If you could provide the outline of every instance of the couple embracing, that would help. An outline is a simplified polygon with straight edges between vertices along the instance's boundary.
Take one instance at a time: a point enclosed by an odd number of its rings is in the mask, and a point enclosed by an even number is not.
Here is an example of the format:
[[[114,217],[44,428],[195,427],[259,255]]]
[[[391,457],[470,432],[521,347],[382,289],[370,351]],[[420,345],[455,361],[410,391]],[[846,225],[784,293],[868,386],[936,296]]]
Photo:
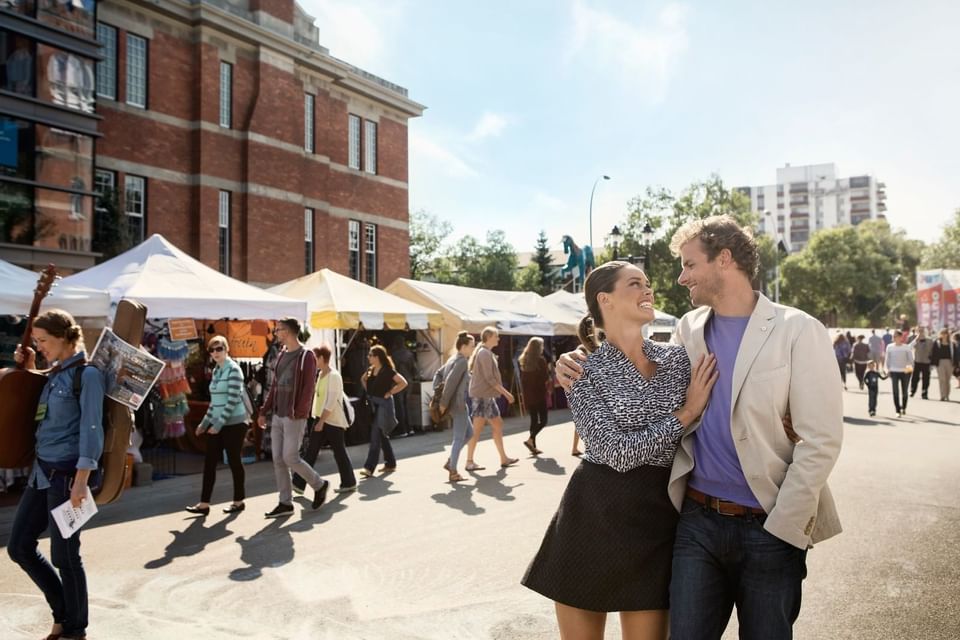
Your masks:
[[[636,639],[719,640],[736,605],[741,638],[771,640],[792,637],[792,627],[799,614],[807,548],[840,532],[839,520],[826,481],[839,455],[842,437],[842,397],[829,336],[819,321],[796,309],[775,304],[751,287],[759,263],[753,235],[725,214],[687,223],[674,234],[670,249],[683,261],[679,283],[688,288],[695,310],[682,317],[670,346],[643,339],[642,326],[654,320],[653,293],[645,273],[627,262],[608,262],[592,272],[584,285],[589,314],[580,324],[580,339],[589,355],[565,354],[558,364],[558,380],[566,388],[576,428],[586,445],[584,460],[571,477],[561,504],[522,583],[555,601],[561,638],[602,638],[607,612],[619,611],[623,638]]]

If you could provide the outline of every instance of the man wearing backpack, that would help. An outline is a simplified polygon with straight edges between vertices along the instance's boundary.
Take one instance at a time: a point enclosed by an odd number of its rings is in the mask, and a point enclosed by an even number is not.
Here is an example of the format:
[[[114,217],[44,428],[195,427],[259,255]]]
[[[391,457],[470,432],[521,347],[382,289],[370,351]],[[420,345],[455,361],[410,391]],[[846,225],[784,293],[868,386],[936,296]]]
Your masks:
[[[316,359],[313,353],[301,344],[298,337],[300,329],[299,321],[293,318],[283,318],[277,323],[276,336],[284,347],[276,364],[272,384],[261,408],[258,423],[261,429],[265,428],[269,418],[272,426],[272,455],[279,496],[278,505],[264,516],[270,518],[293,514],[291,470],[303,476],[315,491],[311,507],[316,510],[324,503],[329,485],[317,472],[300,457],[299,452],[307,420],[312,409],[317,373]]]
[[[312,412],[315,422],[309,438],[309,443],[303,459],[312,468],[318,457],[324,435],[332,450],[340,475],[340,486],[336,489],[336,493],[347,493],[357,489],[357,481],[345,445],[345,431],[350,425],[350,420],[346,413],[347,403],[343,390],[342,374],[331,366],[332,351],[328,345],[312,349],[317,359],[318,372]],[[294,490],[300,492],[304,490],[306,482],[300,475],[294,473],[293,482]]]

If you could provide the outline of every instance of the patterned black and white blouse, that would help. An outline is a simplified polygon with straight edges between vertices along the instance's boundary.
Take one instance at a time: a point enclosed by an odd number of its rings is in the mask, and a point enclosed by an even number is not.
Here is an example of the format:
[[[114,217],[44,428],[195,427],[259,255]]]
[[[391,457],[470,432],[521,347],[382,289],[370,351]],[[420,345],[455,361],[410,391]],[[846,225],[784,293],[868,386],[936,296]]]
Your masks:
[[[584,374],[568,391],[568,399],[577,431],[585,445],[584,458],[592,462],[606,465],[620,472],[625,472],[643,465],[670,467],[684,427],[673,414],[684,402],[691,375],[691,366],[685,349],[681,346],[644,340],[644,354],[658,365],[652,378],[646,379],[620,350],[608,342],[604,342],[589,356],[583,366]]]

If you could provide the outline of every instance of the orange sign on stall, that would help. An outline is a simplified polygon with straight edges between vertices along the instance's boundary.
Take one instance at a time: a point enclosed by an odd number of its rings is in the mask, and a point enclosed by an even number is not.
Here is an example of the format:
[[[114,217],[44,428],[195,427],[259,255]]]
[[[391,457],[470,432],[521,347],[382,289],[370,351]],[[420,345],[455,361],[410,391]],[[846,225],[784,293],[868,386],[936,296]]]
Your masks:
[[[234,357],[260,358],[266,353],[268,344],[267,338],[270,334],[270,323],[263,321],[235,321],[217,320],[215,321],[198,321],[208,334],[207,339],[217,334],[225,336],[229,344],[230,355]]]
[[[172,318],[168,320],[168,327],[171,340],[190,340],[199,338],[194,319],[174,319]]]

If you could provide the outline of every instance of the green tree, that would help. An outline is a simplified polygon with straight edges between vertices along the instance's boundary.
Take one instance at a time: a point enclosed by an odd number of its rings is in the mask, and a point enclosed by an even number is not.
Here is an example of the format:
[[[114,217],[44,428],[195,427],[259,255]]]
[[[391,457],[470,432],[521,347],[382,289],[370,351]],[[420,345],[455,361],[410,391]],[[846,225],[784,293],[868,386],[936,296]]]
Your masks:
[[[920,241],[907,239],[902,231],[893,232],[885,220],[863,222],[856,227],[846,226],[816,232],[803,250],[790,256],[782,262],[782,300],[819,318],[828,325],[839,326],[882,325],[887,323],[895,309],[902,308],[904,299],[910,296],[923,245]]]
[[[634,256],[645,258],[646,270],[654,289],[657,307],[678,317],[690,309],[689,295],[686,289],[676,282],[680,270],[678,259],[671,254],[669,244],[674,232],[686,222],[722,213],[731,214],[740,224],[753,228],[757,225],[758,217],[752,212],[749,198],[740,192],[726,188],[719,176],[713,175],[706,180],[693,183],[677,195],[664,188],[648,188],[644,194],[636,196],[629,201],[627,218],[621,227],[624,237],[619,252],[621,258]],[[774,262],[773,243],[767,238],[760,238],[760,275],[757,286],[763,286],[768,272],[772,271]],[[645,244],[643,231],[649,226],[655,236],[649,246]],[[606,251],[603,256],[610,257]]]
[[[440,280],[470,287],[495,290],[514,290],[516,284],[517,256],[502,230],[495,230],[487,232],[486,243],[482,244],[472,236],[466,236],[456,243],[446,256],[450,264],[449,280]]]
[[[452,231],[451,223],[423,210],[418,210],[410,214],[409,235],[410,267],[410,277],[415,280],[426,279],[440,280],[448,270],[445,264],[441,249],[444,241],[448,238]]]
[[[944,227],[941,239],[937,242],[927,246],[923,253],[921,265],[923,269],[960,269],[960,209],[956,209],[952,222]]]
[[[518,276],[517,286],[521,290],[534,291],[542,295],[554,292],[558,276],[552,264],[552,257],[548,240],[545,231],[541,230],[538,235],[531,262]]]

